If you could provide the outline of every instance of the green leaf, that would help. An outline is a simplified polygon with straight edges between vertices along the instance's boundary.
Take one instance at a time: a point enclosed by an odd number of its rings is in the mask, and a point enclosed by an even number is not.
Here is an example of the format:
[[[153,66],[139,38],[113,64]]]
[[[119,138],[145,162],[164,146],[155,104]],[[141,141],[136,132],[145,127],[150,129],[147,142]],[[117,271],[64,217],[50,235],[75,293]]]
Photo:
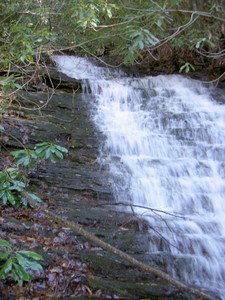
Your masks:
[[[46,158],[46,153],[49,149],[50,145],[46,144],[45,142],[43,145],[35,145],[37,146],[35,152],[36,150],[37,155],[42,158]]]
[[[16,168],[8,168],[7,167],[6,172],[10,177],[12,179],[16,178],[20,175],[20,171]]]
[[[24,182],[17,180],[12,180],[12,182],[13,186],[9,189],[12,190],[16,190],[20,191],[20,190],[25,188],[26,186]]]
[[[11,205],[15,205],[16,203],[16,198],[15,197],[11,192],[7,192],[7,198]]]
[[[29,269],[38,271],[39,270],[43,270],[42,266],[38,263],[34,261],[29,260],[21,255],[20,255],[18,251],[15,255],[16,255],[16,258],[18,262],[22,267],[27,268]]]
[[[52,150],[50,151],[54,153],[56,149],[56,148],[54,144],[50,144],[50,145],[49,149]]]
[[[41,143],[36,145],[36,150],[37,156],[38,156],[44,159],[50,160],[53,162],[63,159],[63,154],[61,153],[65,153],[69,151],[65,148],[61,146],[50,143]]]
[[[14,83],[14,87],[18,89],[21,89],[22,87],[20,84]]]
[[[7,194],[4,194],[0,197],[2,197],[2,201],[4,205],[6,205],[8,201],[8,199],[6,195]]]
[[[64,153],[68,153],[68,149],[66,149],[66,148],[59,145],[55,145],[55,148],[59,150],[59,151]]]
[[[8,259],[8,258],[11,253],[11,251],[7,251],[1,254],[0,255],[0,260],[4,260]]]
[[[1,131],[5,131],[5,128],[1,125],[0,124],[0,129]]]
[[[45,142],[41,143],[36,144],[36,147],[39,148],[45,147],[49,147],[49,143]]]
[[[161,17],[157,19],[156,24],[157,26],[161,28],[162,26],[162,18]]]
[[[108,17],[111,18],[112,18],[112,13],[111,8],[108,8],[106,9]]]
[[[26,156],[19,159],[16,159],[16,161],[17,165],[23,164],[21,165],[28,166],[29,165],[31,161],[30,162],[30,157],[28,156]]]
[[[44,158],[49,159],[52,157],[52,152],[50,148],[48,148],[44,154],[43,152]]]
[[[22,266],[15,263],[14,262],[13,268],[14,266],[15,272],[14,274],[18,276],[14,276],[17,277],[17,280],[20,286],[22,286],[24,280],[25,281],[29,281],[31,279],[31,275],[27,272],[26,271]]]
[[[63,158],[63,154],[60,150],[59,152],[56,148],[55,152],[55,156],[57,159],[58,160],[64,159]]]
[[[20,150],[12,151],[11,153],[14,157],[14,159],[17,164],[18,165],[22,164],[23,165],[26,167],[31,167],[36,163],[34,162],[38,160],[36,152],[33,150],[27,149],[25,150]]]
[[[194,72],[195,68],[192,64],[191,64],[187,62],[182,66],[181,66],[179,71],[180,73],[184,71],[186,73],[187,73],[191,70],[193,70]]]
[[[43,38],[40,37],[35,41],[39,43],[43,41]]]
[[[42,266],[38,262],[32,261],[28,261],[27,265],[27,269],[28,268],[35,271],[39,271],[43,270]]]
[[[28,261],[26,258],[19,254],[19,252],[16,252],[15,255],[17,260],[19,264],[20,265],[25,268],[27,267]]]
[[[159,39],[155,36],[153,34],[149,34],[151,35],[148,37],[148,42],[152,45],[156,45],[159,41]]]
[[[0,181],[5,181],[7,178],[7,176],[5,172],[0,172]]]
[[[39,197],[32,193],[28,193],[29,195],[32,199],[33,200],[38,202],[42,202],[42,201]]]
[[[11,259],[10,257],[6,262],[1,268],[0,273],[0,279],[5,279],[8,275],[12,269],[13,261],[12,257]]]
[[[144,42],[140,40],[138,44],[139,45],[139,49],[142,49],[140,50],[144,49]]]
[[[21,154],[24,155],[25,151],[26,150],[15,150],[10,152],[12,156],[13,155],[15,157],[17,157],[21,155]]]
[[[5,240],[4,239],[0,239],[0,247],[9,248],[11,248],[11,245],[9,244],[10,243]]]
[[[18,275],[15,270],[15,269],[12,269],[12,271],[13,279],[16,281],[20,280],[19,279]],[[14,266],[15,268],[15,265]]]
[[[22,250],[20,251],[16,252],[27,256],[28,257],[29,257],[35,260],[43,260],[43,257],[39,254],[35,252],[31,251]]]

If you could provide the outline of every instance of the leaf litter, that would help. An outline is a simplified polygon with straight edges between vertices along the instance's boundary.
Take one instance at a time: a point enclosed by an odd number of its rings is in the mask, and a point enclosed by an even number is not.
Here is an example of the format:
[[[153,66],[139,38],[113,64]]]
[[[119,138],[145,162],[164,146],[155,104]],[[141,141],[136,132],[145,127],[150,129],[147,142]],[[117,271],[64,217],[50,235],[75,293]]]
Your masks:
[[[35,278],[28,283],[24,283],[23,287],[21,288],[9,278],[0,282],[0,299],[18,299],[22,300],[29,299],[61,299],[67,297],[75,297],[82,296],[86,298],[100,297],[111,299],[110,295],[107,295],[99,289],[93,290],[89,287],[87,277],[92,274],[87,265],[76,258],[76,251],[98,251],[98,248],[93,248],[86,242],[83,243],[77,239],[72,231],[67,228],[60,228],[54,221],[49,219],[39,212],[20,207],[15,207],[3,206],[0,211],[0,237],[9,241],[14,249],[19,250],[26,250],[35,251],[44,257],[43,267],[43,271],[33,271],[29,273]]]

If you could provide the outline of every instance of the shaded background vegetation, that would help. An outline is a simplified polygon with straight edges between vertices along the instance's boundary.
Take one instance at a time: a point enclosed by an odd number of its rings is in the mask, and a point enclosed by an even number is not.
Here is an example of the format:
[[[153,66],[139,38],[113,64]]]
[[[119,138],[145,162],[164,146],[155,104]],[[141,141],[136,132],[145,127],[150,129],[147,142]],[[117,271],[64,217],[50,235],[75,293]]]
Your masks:
[[[225,44],[225,12],[224,1],[220,0],[215,1],[165,0],[160,1],[132,0],[118,0],[114,1],[96,0],[91,1],[83,0],[57,1],[47,0],[25,1],[19,2],[12,0],[3,0],[0,5],[1,17],[0,37],[1,61],[1,68],[5,70],[16,65],[24,66],[36,62],[40,59],[40,54],[45,53],[51,54],[55,51],[68,51],[83,55],[101,56],[106,55],[117,56],[121,58],[120,62],[133,63],[140,62],[144,59],[152,60],[156,63],[167,58],[173,59],[177,69],[186,72],[204,67],[220,68],[218,75],[222,74],[224,66]]]

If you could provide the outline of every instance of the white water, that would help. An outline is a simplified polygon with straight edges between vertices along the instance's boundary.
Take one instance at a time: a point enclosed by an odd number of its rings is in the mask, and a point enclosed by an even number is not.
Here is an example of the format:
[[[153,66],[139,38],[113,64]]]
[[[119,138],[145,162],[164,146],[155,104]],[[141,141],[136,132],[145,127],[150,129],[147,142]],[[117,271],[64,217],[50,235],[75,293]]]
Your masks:
[[[206,288],[220,294],[221,299],[225,299],[225,161],[225,106],[219,104],[211,99],[210,92],[198,81],[187,79],[181,76],[165,76],[138,78],[128,78],[121,73],[94,66],[85,59],[65,56],[55,57],[59,70],[71,77],[83,80],[84,92],[93,94],[95,97],[92,104],[95,108],[94,120],[99,129],[104,133],[106,140],[102,152],[101,161],[111,170],[115,195],[117,200],[164,211],[166,213],[139,208],[135,211],[148,219],[150,224],[149,237],[149,253],[157,260],[166,265],[166,271],[187,283]]]

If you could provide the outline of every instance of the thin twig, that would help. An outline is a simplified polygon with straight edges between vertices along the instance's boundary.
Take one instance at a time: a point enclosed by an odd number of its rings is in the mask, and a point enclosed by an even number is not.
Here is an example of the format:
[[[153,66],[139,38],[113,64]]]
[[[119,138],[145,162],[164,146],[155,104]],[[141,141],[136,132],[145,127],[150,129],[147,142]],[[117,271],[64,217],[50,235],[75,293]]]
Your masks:
[[[91,233],[84,229],[80,224],[66,220],[65,218],[60,216],[41,206],[34,201],[27,192],[21,190],[21,194],[33,208],[37,209],[41,211],[53,219],[53,220],[62,225],[70,228],[77,234],[79,234],[96,244],[107,251],[125,260],[134,266],[138,267],[141,270],[154,275],[160,278],[179,289],[180,291],[189,293],[194,295],[198,297],[203,300],[213,300],[210,296],[201,291],[188,286],[179,281],[172,278],[171,276],[160,270],[152,267],[149,265],[143,263],[134,258],[120,250],[105,242]]]

